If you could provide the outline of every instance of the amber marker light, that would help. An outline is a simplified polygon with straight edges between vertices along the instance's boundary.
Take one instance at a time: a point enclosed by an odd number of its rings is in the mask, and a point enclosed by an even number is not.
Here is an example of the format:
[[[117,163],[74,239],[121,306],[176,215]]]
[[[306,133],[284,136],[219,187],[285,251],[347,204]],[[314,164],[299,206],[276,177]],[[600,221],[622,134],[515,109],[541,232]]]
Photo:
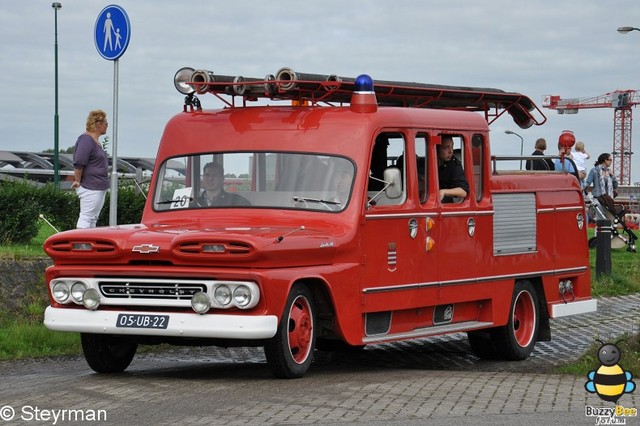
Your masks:
[[[425,221],[426,225],[426,231],[429,231],[434,227],[435,223],[433,219],[429,217],[427,217]]]
[[[426,243],[426,250],[427,252],[431,251],[434,247],[435,246],[435,242],[431,237],[427,237],[425,241]]]

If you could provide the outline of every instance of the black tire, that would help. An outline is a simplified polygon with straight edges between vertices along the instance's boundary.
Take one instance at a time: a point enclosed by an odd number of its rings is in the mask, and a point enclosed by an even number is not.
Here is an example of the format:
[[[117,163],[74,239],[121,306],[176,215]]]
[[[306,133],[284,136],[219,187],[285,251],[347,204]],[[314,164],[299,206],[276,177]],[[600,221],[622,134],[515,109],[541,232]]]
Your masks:
[[[120,338],[108,335],[89,334],[81,333],[81,343],[85,358],[91,369],[98,373],[116,373],[123,372],[130,364],[137,350],[137,344],[126,341]]]
[[[536,343],[538,334],[540,319],[538,300],[537,294],[532,284],[528,281],[518,281],[515,286],[509,313],[508,323],[504,326],[495,328],[493,332],[494,339],[493,339],[496,349],[502,358],[509,360],[523,360],[529,357]]]
[[[313,359],[316,337],[315,323],[316,317],[312,296],[307,286],[299,284],[293,287],[289,295],[275,336],[268,341],[264,348],[265,356],[269,367],[275,377],[289,379],[303,377],[310,367]]]
[[[482,359],[491,360],[495,360],[500,358],[500,354],[496,349],[494,344],[493,329],[486,330],[481,330],[468,332],[467,335],[470,346],[475,355]]]

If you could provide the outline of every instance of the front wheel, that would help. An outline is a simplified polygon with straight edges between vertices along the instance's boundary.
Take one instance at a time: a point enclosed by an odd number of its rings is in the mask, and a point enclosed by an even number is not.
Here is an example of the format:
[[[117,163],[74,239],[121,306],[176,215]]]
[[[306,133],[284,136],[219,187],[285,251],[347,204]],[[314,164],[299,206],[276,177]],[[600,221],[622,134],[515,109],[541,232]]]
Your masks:
[[[129,342],[115,336],[81,333],[81,344],[85,358],[89,366],[97,373],[118,373],[124,371],[130,364],[137,350],[137,344]]]
[[[528,281],[520,281],[515,284],[510,310],[508,323],[504,326],[494,329],[494,335],[496,348],[502,357],[509,360],[525,360],[532,352],[536,342],[539,328],[539,318],[538,299],[537,294],[532,284]]]
[[[307,372],[312,362],[315,343],[315,314],[313,300],[307,285],[295,285],[289,295],[276,335],[268,341],[264,348],[266,360],[274,376],[278,378],[300,378]]]

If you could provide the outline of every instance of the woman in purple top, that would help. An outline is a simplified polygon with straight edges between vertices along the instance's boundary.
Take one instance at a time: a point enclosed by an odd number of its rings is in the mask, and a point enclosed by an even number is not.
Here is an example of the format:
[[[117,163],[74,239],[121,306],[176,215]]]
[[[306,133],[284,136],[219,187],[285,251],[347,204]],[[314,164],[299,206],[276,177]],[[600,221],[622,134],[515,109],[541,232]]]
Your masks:
[[[76,228],[88,228],[95,227],[101,210],[104,204],[106,192],[109,187],[108,169],[109,163],[108,157],[98,139],[107,132],[108,124],[105,111],[95,110],[89,113],[86,123],[86,132],[79,136],[75,144],[73,157],[74,171],[74,181],[71,186],[76,192],[80,200],[80,212]]]

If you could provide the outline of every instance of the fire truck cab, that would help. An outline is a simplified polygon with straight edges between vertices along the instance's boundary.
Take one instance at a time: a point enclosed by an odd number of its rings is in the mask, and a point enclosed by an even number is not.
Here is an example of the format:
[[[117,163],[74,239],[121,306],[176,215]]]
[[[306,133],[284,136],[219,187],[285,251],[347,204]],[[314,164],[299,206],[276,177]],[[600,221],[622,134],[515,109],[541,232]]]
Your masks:
[[[472,349],[480,358],[527,359],[537,340],[550,340],[549,319],[594,311],[597,303],[590,296],[590,274],[583,195],[576,177],[565,172],[531,172],[500,167],[513,160],[490,155],[489,122],[508,114],[522,127],[543,123],[534,116],[538,109],[525,95],[493,89],[465,88],[412,83],[376,82],[366,75],[353,78],[296,73],[287,68],[263,79],[224,76],[185,67],[176,74],[176,88],[186,95],[184,109],[167,123],[159,148],[142,223],[62,232],[49,238],[43,247],[55,264],[45,272],[51,303],[45,314],[45,325],[52,330],[80,332],[86,361],[95,372],[123,371],[130,363],[139,344],[263,346],[267,363],[277,378],[297,378],[308,372],[315,350],[352,347],[466,331]],[[447,164],[460,166],[468,187],[464,197],[441,197],[442,158],[438,152],[444,138],[453,141],[453,157]],[[204,111],[196,95],[210,93],[227,104],[224,108]],[[251,104],[263,98],[274,104]]]

